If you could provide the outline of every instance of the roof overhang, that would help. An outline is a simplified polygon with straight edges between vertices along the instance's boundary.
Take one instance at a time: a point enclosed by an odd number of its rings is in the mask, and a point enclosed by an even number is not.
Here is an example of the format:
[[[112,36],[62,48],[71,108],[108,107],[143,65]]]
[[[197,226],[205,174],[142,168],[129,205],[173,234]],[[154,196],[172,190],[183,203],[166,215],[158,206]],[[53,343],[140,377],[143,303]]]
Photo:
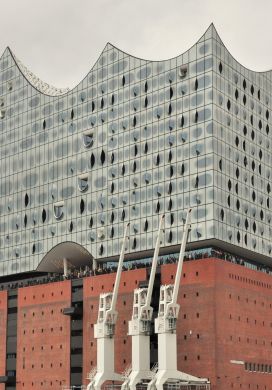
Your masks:
[[[92,266],[93,256],[82,246],[74,242],[65,242],[57,245],[50,250],[43,258],[37,267],[36,271],[44,272],[63,273],[64,269],[64,259],[66,259],[69,268],[78,268],[83,267],[87,265],[91,267]]]

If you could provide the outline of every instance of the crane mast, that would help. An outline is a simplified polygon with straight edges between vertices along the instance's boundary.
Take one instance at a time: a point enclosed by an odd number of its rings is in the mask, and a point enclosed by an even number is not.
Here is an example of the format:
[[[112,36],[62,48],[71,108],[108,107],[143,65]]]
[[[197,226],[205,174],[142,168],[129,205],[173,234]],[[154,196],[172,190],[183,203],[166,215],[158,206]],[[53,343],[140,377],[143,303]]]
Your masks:
[[[122,270],[127,240],[128,238],[128,230],[129,224],[127,224],[125,228],[123,241],[118,264],[113,292],[100,294],[99,301],[98,319],[94,327],[94,336],[97,340],[97,370],[95,375],[88,385],[86,390],[99,390],[104,382],[108,380],[113,380],[122,381],[121,375],[114,372],[114,339],[115,329],[118,313],[116,310],[116,305]]]
[[[177,301],[185,251],[186,244],[191,224],[191,209],[188,209],[183,233],[177,268],[174,285],[161,285],[160,290],[160,297],[158,317],[155,320],[155,331],[158,335],[158,370],[154,378],[148,383],[148,390],[154,389],[163,390],[163,385],[167,382],[175,383],[179,382],[187,384],[200,384],[207,385],[209,389],[209,383],[207,379],[199,378],[184,373],[177,370],[177,349],[176,326],[180,307]]]
[[[132,362],[130,375],[125,380],[122,386],[122,390],[130,389],[131,390],[135,390],[137,383],[143,380],[151,379],[150,364],[150,327],[153,313],[153,309],[151,306],[151,301],[158,259],[161,237],[161,232],[164,219],[164,215],[160,217],[158,232],[152,263],[151,271],[149,279],[148,288],[139,288],[134,290],[134,295],[132,319],[129,322],[129,335],[132,336]]]

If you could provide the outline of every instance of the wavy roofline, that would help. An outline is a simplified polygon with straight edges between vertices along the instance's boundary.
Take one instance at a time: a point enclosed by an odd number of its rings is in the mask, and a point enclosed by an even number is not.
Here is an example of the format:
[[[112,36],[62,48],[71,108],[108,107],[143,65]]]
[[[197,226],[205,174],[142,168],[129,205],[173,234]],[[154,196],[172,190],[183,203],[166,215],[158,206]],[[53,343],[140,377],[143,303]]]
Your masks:
[[[109,42],[106,44],[91,68],[86,74],[74,87],[70,88],[58,88],[51,85],[47,83],[42,80],[28,69],[15,55],[12,51],[8,45],[1,56],[1,59],[7,49],[21,74],[28,83],[37,91],[45,96],[53,97],[64,96],[71,94],[86,78],[95,67],[97,63],[98,63],[106,48],[109,46],[129,57],[145,62],[145,63],[164,62],[170,61],[176,59],[189,51],[202,40],[209,30],[214,30],[218,39],[223,47],[232,58],[235,62],[248,71],[257,74],[265,74],[270,73],[272,69],[261,71],[256,71],[249,68],[240,63],[231,53],[225,45],[212,22],[198,40],[193,44],[189,48],[183,52],[175,56],[166,59],[160,60],[156,60],[146,59],[139,57],[133,55],[119,48],[113,44]],[[31,80],[32,76],[35,82]],[[48,90],[53,92],[49,93],[47,92]]]

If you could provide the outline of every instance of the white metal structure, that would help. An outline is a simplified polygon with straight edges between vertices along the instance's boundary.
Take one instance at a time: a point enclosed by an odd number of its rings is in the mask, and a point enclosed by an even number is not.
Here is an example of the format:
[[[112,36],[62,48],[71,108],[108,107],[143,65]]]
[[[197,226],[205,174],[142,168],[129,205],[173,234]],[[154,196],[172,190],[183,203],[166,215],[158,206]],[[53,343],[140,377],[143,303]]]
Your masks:
[[[160,297],[158,317],[155,320],[155,332],[158,333],[158,370],[154,378],[148,383],[148,390],[155,388],[158,390],[163,390],[164,383],[176,383],[191,384],[210,383],[206,378],[198,378],[184,373],[177,370],[177,349],[176,326],[180,307],[177,301],[178,294],[182,270],[186,243],[190,227],[191,213],[191,209],[189,209],[187,215],[183,235],[174,285],[162,285],[160,289]]]
[[[143,380],[148,380],[149,382],[152,378],[152,373],[150,370],[150,329],[153,311],[151,306],[151,301],[159,253],[161,237],[161,231],[164,218],[164,214],[160,219],[157,238],[155,248],[149,280],[148,288],[139,288],[134,290],[134,297],[132,318],[129,322],[129,335],[132,336],[132,358],[131,371],[125,380],[122,386],[122,390],[130,389],[135,390],[137,383]]]
[[[97,340],[97,366],[96,373],[94,377],[87,386],[87,390],[99,390],[104,382],[109,380],[112,381],[122,381],[122,376],[114,371],[114,342],[115,326],[117,319],[118,313],[116,310],[116,305],[118,292],[121,276],[126,244],[128,237],[128,224],[125,229],[123,241],[116,276],[113,293],[106,293],[100,294],[99,303],[98,320],[94,327],[94,336]]]

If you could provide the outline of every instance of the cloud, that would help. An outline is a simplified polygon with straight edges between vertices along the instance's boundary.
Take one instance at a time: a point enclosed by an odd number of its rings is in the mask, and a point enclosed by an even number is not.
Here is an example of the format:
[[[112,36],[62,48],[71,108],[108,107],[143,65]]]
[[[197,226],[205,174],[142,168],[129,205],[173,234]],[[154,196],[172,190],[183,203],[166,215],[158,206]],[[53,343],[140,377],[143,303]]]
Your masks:
[[[0,49],[2,53],[8,44],[17,57],[32,71],[43,80],[58,87],[74,86],[80,82],[95,62],[108,40],[121,49],[138,57],[157,60],[173,57],[188,49],[204,32],[209,25],[213,21],[221,37],[229,50],[239,62],[254,70],[266,70],[272,67],[272,51],[267,48],[271,47],[270,19],[272,4],[269,0],[264,0],[260,3],[252,0],[180,0],[58,0],[0,0],[1,9],[0,22]]]

